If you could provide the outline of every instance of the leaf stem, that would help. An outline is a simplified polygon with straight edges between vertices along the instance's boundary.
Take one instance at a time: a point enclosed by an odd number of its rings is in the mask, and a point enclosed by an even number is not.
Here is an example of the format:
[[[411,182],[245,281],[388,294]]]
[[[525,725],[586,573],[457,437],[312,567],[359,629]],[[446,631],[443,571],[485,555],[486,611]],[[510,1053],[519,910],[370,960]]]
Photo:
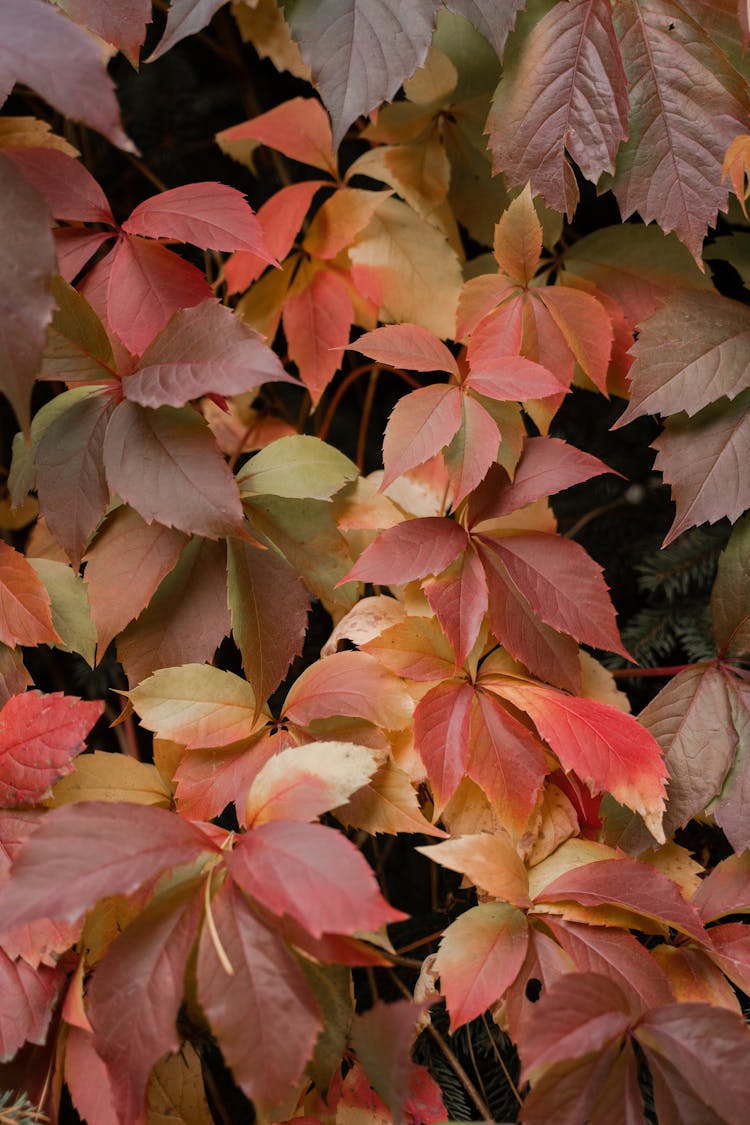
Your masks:
[[[206,918],[210,936],[218,959],[228,976],[234,976],[234,969],[219,936],[211,908],[211,884],[214,868],[212,868],[206,880],[205,886],[204,899]]]
[[[713,662],[707,661],[701,661],[701,662],[659,667],[617,669],[612,671],[613,677],[617,679],[632,678],[661,677],[668,677],[676,675],[683,671],[693,668],[705,666]]]

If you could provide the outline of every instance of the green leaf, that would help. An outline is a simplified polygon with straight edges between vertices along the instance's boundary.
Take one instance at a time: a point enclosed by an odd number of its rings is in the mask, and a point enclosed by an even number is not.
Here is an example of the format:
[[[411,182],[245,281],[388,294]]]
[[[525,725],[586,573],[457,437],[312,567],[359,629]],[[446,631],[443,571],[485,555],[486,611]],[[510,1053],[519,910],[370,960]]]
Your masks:
[[[315,437],[306,435],[291,435],[277,440],[258,452],[236,475],[242,496],[254,493],[300,499],[328,500],[349,481],[358,477],[357,467],[350,459],[333,447]]]
[[[87,592],[81,577],[64,563],[42,558],[29,558],[29,562],[41,579],[50,597],[52,620],[53,626],[63,641],[54,645],[58,649],[79,654],[91,668],[95,665],[96,631],[91,615]]]
[[[720,655],[741,657],[750,651],[750,515],[746,515],[735,525],[726,548],[720,556],[716,578],[711,595],[711,610],[715,638]]]

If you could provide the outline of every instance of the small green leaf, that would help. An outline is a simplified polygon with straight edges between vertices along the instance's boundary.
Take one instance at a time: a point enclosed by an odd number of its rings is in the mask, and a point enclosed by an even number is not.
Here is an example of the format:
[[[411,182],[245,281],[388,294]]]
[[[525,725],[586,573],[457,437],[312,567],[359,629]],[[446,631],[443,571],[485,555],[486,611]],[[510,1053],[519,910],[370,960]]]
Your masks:
[[[338,450],[315,437],[306,435],[291,435],[279,439],[260,451],[241,470],[237,477],[242,494],[268,494],[285,498],[328,500],[349,481],[355,479],[358,473],[356,465]]]
[[[96,631],[91,616],[87,592],[82,579],[65,563],[42,558],[28,559],[49,593],[53,626],[62,639],[55,647],[63,651],[80,654],[90,667],[94,666],[96,642]]]

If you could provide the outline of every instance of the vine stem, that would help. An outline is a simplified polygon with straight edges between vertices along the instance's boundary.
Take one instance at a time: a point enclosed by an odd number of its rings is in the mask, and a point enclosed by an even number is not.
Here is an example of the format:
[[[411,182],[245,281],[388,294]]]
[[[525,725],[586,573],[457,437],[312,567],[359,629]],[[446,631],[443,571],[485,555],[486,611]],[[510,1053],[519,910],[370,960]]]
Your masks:
[[[669,666],[642,668],[630,668],[613,670],[612,674],[615,679],[634,678],[659,677],[669,677],[689,669],[703,666],[707,666],[707,661]]]

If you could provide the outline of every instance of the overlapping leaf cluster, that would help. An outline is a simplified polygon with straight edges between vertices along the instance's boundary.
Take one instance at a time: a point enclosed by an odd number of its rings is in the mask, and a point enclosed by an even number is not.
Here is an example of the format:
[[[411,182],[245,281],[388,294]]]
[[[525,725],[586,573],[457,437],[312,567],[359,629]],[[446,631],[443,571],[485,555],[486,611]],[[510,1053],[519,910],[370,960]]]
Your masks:
[[[38,117],[0,117],[0,255],[9,295],[0,308],[1,388],[17,417],[0,543],[0,1055],[0,1088],[22,1086],[55,1116],[63,1087],[89,1125],[212,1121],[217,1095],[203,1088],[213,1042],[260,1122],[445,1121],[442,1091],[411,1053],[419,1033],[435,1037],[481,1116],[487,1110],[429,1013],[444,1001],[452,1032],[488,1012],[521,1054],[520,1119],[526,1122],[642,1122],[647,1085],[660,1123],[744,1121],[750,1041],[740,1001],[750,990],[749,744],[750,534],[747,474],[750,319],[745,302],[720,294],[704,265],[703,240],[734,192],[728,232],[705,249],[747,284],[747,4],[696,0],[422,0],[400,5],[374,0],[244,0],[232,9],[240,34],[257,52],[316,88],[220,130],[218,146],[253,172],[265,149],[294,174],[254,212],[238,188],[212,181],[171,187],[142,200],[121,222],[81,153]],[[618,426],[647,414],[664,418],[655,459],[677,507],[665,544],[703,522],[733,524],[710,597],[715,656],[680,670],[636,719],[605,660],[629,662],[601,566],[559,528],[549,497],[612,471],[602,460],[549,433],[572,388],[583,405],[592,394],[630,399]],[[146,0],[115,7],[97,0],[7,0],[0,18],[0,88],[21,84],[130,153],[101,45],[138,61],[152,13]],[[423,962],[402,957],[391,942],[406,913],[389,904],[365,855],[378,834],[420,836],[419,855],[462,878],[462,891],[439,903],[446,921]],[[106,703],[33,687],[37,645],[73,654],[110,677]],[[583,180],[613,192],[623,218],[641,219],[570,238]],[[223,1],[174,0],[152,62],[208,23]],[[382,470],[364,474],[364,448],[379,380],[406,384],[383,430]],[[355,462],[329,440],[344,396],[365,379]],[[722,829],[726,858],[693,854],[674,835],[696,819]],[[125,753],[100,750],[105,706]],[[376,989],[387,972],[407,998],[383,1004]],[[309,629],[310,610],[328,629],[322,645]]]

